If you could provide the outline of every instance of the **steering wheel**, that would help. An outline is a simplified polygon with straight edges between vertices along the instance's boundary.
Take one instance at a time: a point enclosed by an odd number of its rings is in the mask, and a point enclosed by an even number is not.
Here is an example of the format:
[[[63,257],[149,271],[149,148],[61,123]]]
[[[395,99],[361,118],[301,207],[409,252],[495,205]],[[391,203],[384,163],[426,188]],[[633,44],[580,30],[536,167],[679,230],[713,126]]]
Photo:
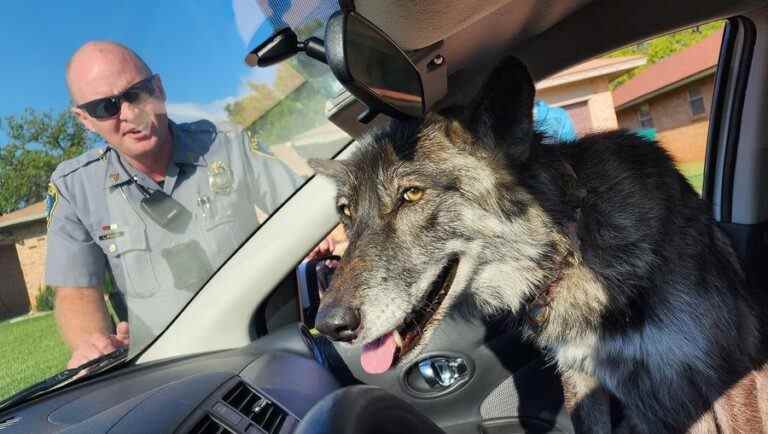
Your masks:
[[[446,434],[439,427],[409,404],[384,390],[374,386],[357,385],[340,389],[325,397],[313,406],[296,428],[295,434],[400,434],[404,432],[414,434]]]

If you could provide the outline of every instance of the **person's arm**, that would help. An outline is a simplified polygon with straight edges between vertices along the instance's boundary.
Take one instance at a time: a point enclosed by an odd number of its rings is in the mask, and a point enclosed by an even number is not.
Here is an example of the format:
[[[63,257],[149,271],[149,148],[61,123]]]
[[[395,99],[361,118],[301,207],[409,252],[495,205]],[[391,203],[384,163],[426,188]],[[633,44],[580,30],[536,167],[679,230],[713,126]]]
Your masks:
[[[63,338],[70,348],[74,349],[85,336],[95,334],[110,335],[112,326],[107,314],[106,306],[101,290],[94,288],[61,287],[56,289],[55,310],[55,316]]]
[[[101,289],[106,271],[106,258],[79,217],[72,196],[68,190],[60,191],[54,174],[49,192],[48,225],[48,241],[45,276],[47,284],[56,288],[55,315],[62,337],[73,352],[67,366],[71,368],[127,344],[128,340],[127,324],[121,325],[120,331],[114,336]]]
[[[118,323],[117,332],[113,334],[111,321],[108,315],[102,291],[97,288],[69,287],[56,288],[55,315],[62,336],[72,352],[67,368],[76,367],[90,360],[113,351],[129,344],[128,328],[127,323]]]

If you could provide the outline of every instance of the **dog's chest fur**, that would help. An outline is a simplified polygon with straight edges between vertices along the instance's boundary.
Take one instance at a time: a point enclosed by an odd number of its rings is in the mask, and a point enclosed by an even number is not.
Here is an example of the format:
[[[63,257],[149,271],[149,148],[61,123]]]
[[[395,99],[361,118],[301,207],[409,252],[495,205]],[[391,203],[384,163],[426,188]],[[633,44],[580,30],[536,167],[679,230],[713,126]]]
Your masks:
[[[607,290],[587,267],[578,262],[565,272],[554,290],[553,298],[549,308],[551,312],[547,321],[540,329],[531,331],[540,346],[547,349],[562,370],[573,370],[592,376],[601,377],[596,370],[597,361],[601,359],[600,350],[605,348],[598,337],[596,320],[602,315],[607,303]]]

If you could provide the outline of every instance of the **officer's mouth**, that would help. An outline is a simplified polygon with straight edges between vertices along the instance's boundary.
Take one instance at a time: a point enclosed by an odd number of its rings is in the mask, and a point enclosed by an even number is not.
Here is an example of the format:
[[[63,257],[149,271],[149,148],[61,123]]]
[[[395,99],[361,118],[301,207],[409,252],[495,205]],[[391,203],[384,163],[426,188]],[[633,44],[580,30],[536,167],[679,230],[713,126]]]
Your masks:
[[[149,138],[150,134],[149,132],[142,129],[133,128],[128,130],[123,133],[123,137],[130,138],[134,140],[143,140]]]

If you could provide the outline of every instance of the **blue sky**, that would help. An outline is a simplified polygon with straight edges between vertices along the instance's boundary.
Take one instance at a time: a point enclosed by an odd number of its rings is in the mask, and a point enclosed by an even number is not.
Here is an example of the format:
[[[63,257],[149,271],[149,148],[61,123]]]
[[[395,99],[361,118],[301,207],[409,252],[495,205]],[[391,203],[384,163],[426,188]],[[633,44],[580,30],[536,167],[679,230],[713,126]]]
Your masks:
[[[267,26],[255,0],[156,0],[110,1],[74,0],[55,2],[38,2],[26,0],[3,0],[3,12],[0,16],[0,56],[2,68],[0,84],[0,118],[21,113],[27,106],[37,110],[58,112],[67,108],[69,101],[64,79],[64,71],[67,60],[80,45],[91,39],[106,39],[118,41],[131,47],[162,77],[168,96],[168,106],[171,116],[180,121],[206,116],[214,118],[223,116],[223,104],[244,94],[246,81],[270,81],[273,77],[272,70],[251,69],[242,62],[246,53],[270,33],[271,27]],[[0,131],[0,146],[7,142],[7,137]]]

